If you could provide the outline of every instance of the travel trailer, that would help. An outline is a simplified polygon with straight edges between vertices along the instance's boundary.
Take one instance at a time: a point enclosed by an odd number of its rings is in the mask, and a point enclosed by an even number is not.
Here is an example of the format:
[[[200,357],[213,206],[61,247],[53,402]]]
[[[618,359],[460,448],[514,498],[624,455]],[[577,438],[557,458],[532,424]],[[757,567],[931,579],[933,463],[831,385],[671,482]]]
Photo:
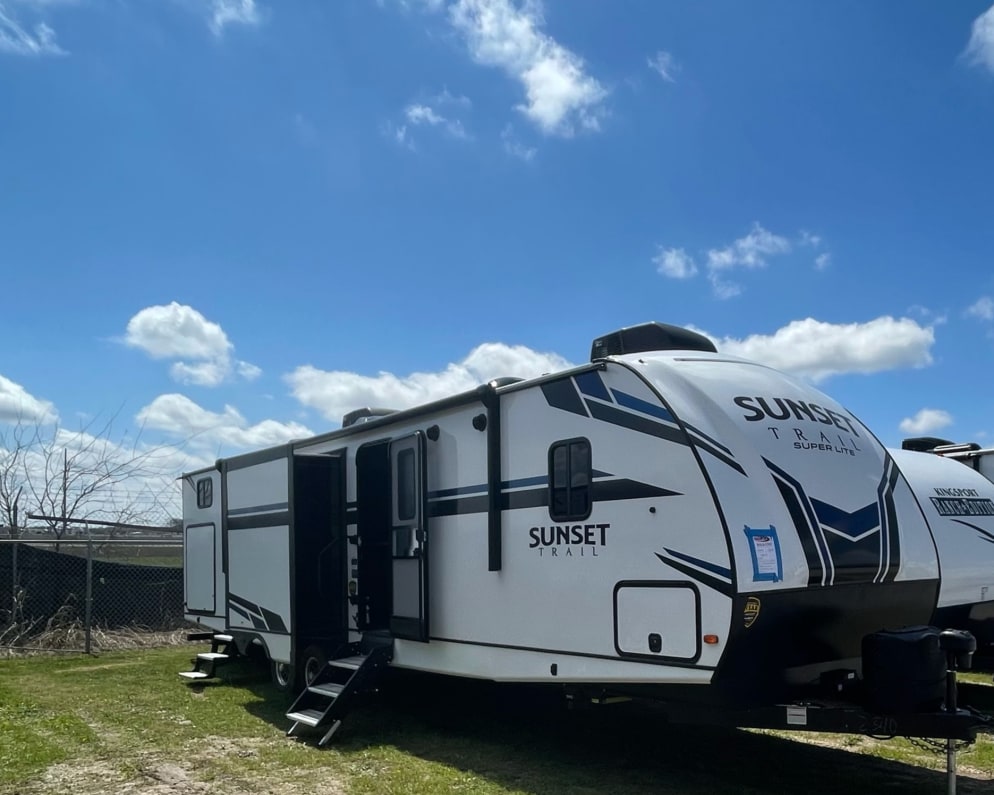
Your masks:
[[[534,379],[497,379],[468,392],[402,411],[363,409],[348,414],[337,431],[233,458],[183,477],[186,616],[212,634],[214,645],[185,676],[203,679],[232,652],[263,654],[271,663],[274,683],[300,694],[288,713],[291,733],[311,725],[332,736],[353,697],[386,668],[561,687],[571,698],[642,697],[665,701],[690,719],[723,719],[738,725],[969,738],[983,720],[950,704],[944,685],[947,667],[967,663],[975,641],[966,633],[928,629],[943,598],[981,600],[985,593],[944,588],[946,554],[964,571],[971,563],[933,535],[971,523],[923,498],[934,488],[961,489],[967,469],[908,465],[841,405],[804,382],[757,363],[718,353],[709,339],[684,329],[649,322],[595,339],[589,363]],[[856,699],[842,709],[811,701],[812,692]]]
[[[989,480],[994,481],[994,448],[983,448],[975,442],[957,444],[944,440],[931,437],[920,437],[905,440],[901,448],[930,452],[940,456],[958,461],[977,471]]]

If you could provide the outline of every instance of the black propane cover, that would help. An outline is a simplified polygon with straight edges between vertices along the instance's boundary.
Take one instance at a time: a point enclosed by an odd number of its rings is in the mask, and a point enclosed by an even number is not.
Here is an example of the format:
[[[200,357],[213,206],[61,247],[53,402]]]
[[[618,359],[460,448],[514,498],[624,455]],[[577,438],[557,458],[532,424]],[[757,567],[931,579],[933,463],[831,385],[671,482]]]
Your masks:
[[[892,630],[882,630],[864,637],[862,643],[863,680],[868,700],[867,706],[871,711],[884,714],[895,714],[937,710],[942,704],[945,690],[946,656],[940,647],[938,628],[923,626],[915,626]]]

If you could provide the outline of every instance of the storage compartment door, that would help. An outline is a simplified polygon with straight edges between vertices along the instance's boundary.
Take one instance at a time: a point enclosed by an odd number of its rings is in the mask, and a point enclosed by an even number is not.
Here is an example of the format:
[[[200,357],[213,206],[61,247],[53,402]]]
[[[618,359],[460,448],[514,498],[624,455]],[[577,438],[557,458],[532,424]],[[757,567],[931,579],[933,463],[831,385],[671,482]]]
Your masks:
[[[184,557],[184,577],[185,611],[189,613],[201,613],[214,615],[216,607],[216,590],[215,575],[216,569],[215,552],[216,546],[215,542],[216,526],[213,522],[187,526],[185,530]]]
[[[620,656],[663,661],[695,662],[701,654],[700,605],[699,592],[694,584],[685,582],[650,582],[621,582],[615,586],[615,647]]]

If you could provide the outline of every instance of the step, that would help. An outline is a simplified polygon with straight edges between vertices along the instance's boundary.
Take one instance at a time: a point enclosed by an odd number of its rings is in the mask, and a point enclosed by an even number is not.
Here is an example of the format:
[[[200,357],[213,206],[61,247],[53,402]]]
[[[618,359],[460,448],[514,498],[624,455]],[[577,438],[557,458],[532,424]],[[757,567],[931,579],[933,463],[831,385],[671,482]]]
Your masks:
[[[224,653],[212,652],[204,652],[197,655],[198,659],[206,661],[220,661],[229,659],[229,655]]]
[[[368,657],[361,655],[328,660],[328,664],[335,667],[339,667],[354,670],[358,669],[365,661]]]
[[[342,684],[328,683],[321,683],[308,686],[307,690],[310,692],[319,694],[330,698],[334,698],[341,694],[344,687]]]
[[[324,714],[321,710],[313,709],[308,709],[295,712],[287,713],[286,718],[292,721],[302,723],[312,727],[317,726]]]
[[[184,672],[179,672],[179,676],[189,679],[194,680],[208,678],[208,674],[202,671],[182,671]]]
[[[225,634],[215,634],[212,639],[220,643],[230,643],[234,640],[233,636]]]

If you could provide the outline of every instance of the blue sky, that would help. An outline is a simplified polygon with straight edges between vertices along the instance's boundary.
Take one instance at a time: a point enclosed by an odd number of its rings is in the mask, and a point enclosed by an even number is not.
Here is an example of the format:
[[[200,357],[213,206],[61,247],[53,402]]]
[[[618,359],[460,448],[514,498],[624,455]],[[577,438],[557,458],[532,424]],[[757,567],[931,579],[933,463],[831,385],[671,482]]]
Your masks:
[[[436,0],[0,0],[0,265],[3,281],[0,423],[28,419],[76,427],[97,417],[142,427],[146,444],[184,440],[178,467],[336,427],[343,411],[366,404],[403,407],[501,375],[527,375],[586,360],[594,336],[650,319],[703,329],[725,350],[799,373],[842,402],[889,444],[921,433],[992,443],[994,433],[994,6],[981,2],[730,2]]]

